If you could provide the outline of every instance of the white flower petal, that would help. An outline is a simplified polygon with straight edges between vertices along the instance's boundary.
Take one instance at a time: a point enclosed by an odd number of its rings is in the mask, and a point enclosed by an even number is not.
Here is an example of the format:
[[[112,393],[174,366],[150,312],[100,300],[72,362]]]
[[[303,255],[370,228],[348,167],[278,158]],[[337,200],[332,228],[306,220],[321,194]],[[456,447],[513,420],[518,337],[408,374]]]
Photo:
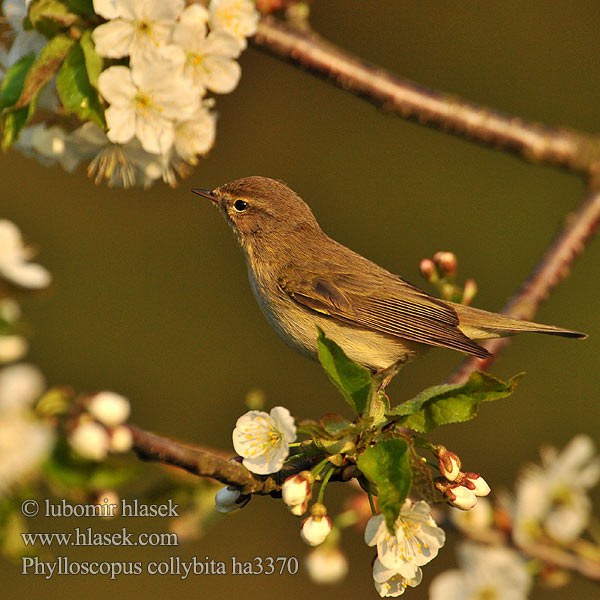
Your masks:
[[[136,136],[141,143],[143,148],[148,152],[156,154],[166,154],[173,145],[174,137],[174,126],[172,121],[162,118],[157,111],[148,111],[137,115],[135,128]]]
[[[0,275],[2,275],[16,284],[23,287],[33,289],[40,289],[48,286],[51,281],[51,276],[48,270],[43,266],[33,263],[16,263],[0,264]]]
[[[110,105],[105,112],[106,121],[108,127],[107,136],[109,140],[115,143],[125,143],[131,140],[135,134],[136,126],[135,112],[132,107],[122,108]]]
[[[107,19],[115,19],[121,15],[119,6],[120,4],[120,0],[93,0],[94,12],[99,15]]]
[[[94,29],[92,36],[95,46],[96,51],[100,56],[110,58],[120,58],[129,55],[131,46],[136,30],[132,22],[121,19],[115,19],[99,26]]]
[[[209,55],[204,58],[203,65],[206,70],[206,87],[216,93],[224,94],[229,93],[237,87],[241,76],[241,67],[237,62],[228,58],[216,55]]]
[[[107,69],[101,73],[98,79],[98,88],[103,97],[112,105],[116,107],[129,107],[137,93],[137,89],[132,80],[132,73],[130,69],[124,66],[114,66]]]

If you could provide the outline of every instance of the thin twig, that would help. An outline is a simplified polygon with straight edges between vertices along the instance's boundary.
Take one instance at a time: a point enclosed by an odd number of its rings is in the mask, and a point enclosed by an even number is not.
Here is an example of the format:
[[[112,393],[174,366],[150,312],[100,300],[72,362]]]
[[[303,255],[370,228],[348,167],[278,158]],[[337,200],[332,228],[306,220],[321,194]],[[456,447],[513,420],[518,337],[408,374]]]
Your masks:
[[[569,273],[570,266],[578,255],[582,254],[586,243],[590,240],[600,221],[600,191],[595,191],[590,193],[577,210],[566,217],[562,228],[533,271],[517,292],[503,308],[501,312],[517,319],[531,320],[541,304],[548,296],[554,287],[560,283]],[[482,344],[493,354],[489,359],[467,358],[451,376],[449,383],[464,383],[474,370],[484,370],[488,368],[500,351],[509,344],[510,338],[496,338]]]
[[[327,80],[339,87],[369,101],[387,112],[460,136],[487,146],[512,152],[529,161],[557,166],[591,177],[600,171],[600,137],[567,129],[552,128],[498,112],[463,100],[455,96],[438,92],[402,78],[378,66],[361,59],[322,38],[314,32],[295,28],[270,16],[262,16],[253,45]]]

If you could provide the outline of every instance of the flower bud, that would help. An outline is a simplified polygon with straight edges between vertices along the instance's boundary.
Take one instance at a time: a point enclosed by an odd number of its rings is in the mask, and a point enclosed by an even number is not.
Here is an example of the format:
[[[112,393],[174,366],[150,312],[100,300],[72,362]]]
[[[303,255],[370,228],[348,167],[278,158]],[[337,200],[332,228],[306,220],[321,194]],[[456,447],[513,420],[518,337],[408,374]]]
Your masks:
[[[446,501],[454,507],[467,511],[472,509],[477,504],[477,497],[473,491],[462,485],[454,485],[447,488],[444,494]]]
[[[309,471],[304,471],[286,479],[282,487],[282,498],[286,505],[291,508],[308,502],[312,496],[311,485],[314,480],[313,474]]]
[[[457,259],[454,253],[445,251],[441,251],[434,254],[433,259],[434,264],[435,264],[444,276],[451,278],[455,275],[457,268]]]
[[[73,449],[81,456],[88,459],[100,461],[104,459],[108,452],[110,441],[109,435],[103,426],[95,422],[88,421],[78,424],[70,436],[69,441]]]
[[[473,491],[464,486],[460,483],[451,484],[442,478],[436,478],[435,482],[435,486],[443,495],[446,502],[453,506],[462,510],[470,510],[477,504],[477,498]]]
[[[103,391],[93,396],[88,405],[88,410],[92,416],[105,425],[109,427],[120,425],[126,421],[129,416],[130,410],[130,405],[128,400],[122,396],[113,392],[107,391]]]
[[[241,491],[233,486],[226,486],[217,492],[215,496],[215,504],[216,510],[222,513],[228,513],[239,509],[246,505],[250,500],[251,496],[249,495],[242,494]]]
[[[477,496],[483,497],[488,495],[491,491],[491,489],[485,480],[481,475],[477,473],[470,472],[464,474],[465,476],[463,483],[463,485],[467,487]]]
[[[309,553],[304,561],[310,578],[317,584],[334,584],[342,580],[346,575],[348,571],[348,563],[346,557],[337,546],[332,547],[319,547]]]
[[[419,265],[419,269],[422,277],[429,282],[433,283],[438,280],[438,275],[437,270],[434,263],[431,259],[422,259]]]
[[[304,542],[312,546],[316,546],[320,544],[327,538],[332,528],[332,521],[327,515],[326,509],[324,505],[315,503],[311,510],[311,517],[307,518],[303,523],[301,531],[301,537]]]
[[[462,304],[469,305],[472,301],[478,292],[478,288],[476,282],[472,279],[467,279],[464,285],[463,291]]]
[[[291,506],[288,507],[291,514],[295,516],[301,516],[305,513],[308,508],[308,501],[302,503]]]
[[[123,453],[128,451],[131,449],[133,442],[133,437],[129,428],[123,425],[115,428],[111,431],[110,438],[110,451],[118,453]]]
[[[441,445],[438,452],[440,473],[449,481],[455,481],[460,473],[461,462],[458,456],[454,453],[449,451]]]

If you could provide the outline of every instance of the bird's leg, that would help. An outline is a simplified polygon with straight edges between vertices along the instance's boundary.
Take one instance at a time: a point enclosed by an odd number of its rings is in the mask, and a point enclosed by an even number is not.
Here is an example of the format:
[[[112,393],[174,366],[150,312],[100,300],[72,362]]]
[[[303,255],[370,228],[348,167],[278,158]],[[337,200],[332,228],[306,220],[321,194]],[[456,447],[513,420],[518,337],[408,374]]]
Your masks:
[[[388,367],[377,371],[375,377],[382,380],[377,389],[378,392],[383,394],[389,401],[389,399],[385,391],[387,386],[395,375],[400,371],[402,367],[407,361],[407,356],[403,355],[399,360]]]

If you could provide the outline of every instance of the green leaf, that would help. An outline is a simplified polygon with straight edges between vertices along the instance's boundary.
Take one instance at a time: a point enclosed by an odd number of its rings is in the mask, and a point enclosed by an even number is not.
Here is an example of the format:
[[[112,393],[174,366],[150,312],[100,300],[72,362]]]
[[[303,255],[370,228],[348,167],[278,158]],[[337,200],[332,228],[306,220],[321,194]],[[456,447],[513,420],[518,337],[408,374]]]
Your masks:
[[[92,38],[92,34],[91,30],[86,30],[81,39],[80,44],[83,51],[88,78],[90,83],[94,88],[98,89],[98,78],[103,66],[103,60],[97,53],[95,49],[95,45]]]
[[[326,337],[323,331],[318,327],[318,357],[323,367],[328,374],[330,379],[338,388],[357,414],[362,414],[367,406],[371,383],[371,374],[369,370],[349,359],[340,347],[334,342]]]
[[[28,72],[35,60],[35,54],[32,52],[23,57],[9,68],[2,83],[2,87],[0,93],[0,108],[4,109],[13,106],[18,100],[21,95],[26,76]]]
[[[58,0],[38,0],[31,3],[28,12],[28,17],[33,27],[49,38],[66,29],[81,20],[79,16],[71,12],[66,4]]]
[[[88,17],[95,15],[93,4],[93,0],[64,0],[69,10],[80,15]]]
[[[421,433],[426,433],[441,425],[466,421],[474,418],[477,414],[480,403],[496,400],[510,396],[524,373],[519,374],[511,378],[507,383],[488,374],[476,371],[472,373],[467,382],[463,384],[448,384],[436,386],[426,389],[414,398],[394,408],[387,416],[400,425],[414,430]]]
[[[69,51],[76,41],[65,35],[57,35],[51,39],[47,45],[42,49],[39,55],[33,63],[27,73],[23,86],[22,92],[18,100],[14,106],[18,108],[29,104],[35,95],[40,92],[43,87],[56,73],[63,62]]]
[[[3,151],[5,151],[17,141],[19,134],[21,130],[27,122],[32,113],[31,106],[25,106],[19,109],[10,111],[3,117],[2,124],[2,139],[1,146]]]
[[[411,486],[412,474],[410,466],[407,441],[399,438],[383,440],[370,447],[361,454],[357,462],[358,467],[371,483],[376,484],[378,491],[378,506],[385,518],[388,529],[393,533],[395,523]]]
[[[320,418],[320,423],[327,433],[328,433],[335,438],[345,435],[354,429],[354,424],[344,417],[336,413],[327,413]]]
[[[84,50],[78,43],[70,51],[57,75],[57,90],[62,103],[67,112],[74,113],[83,121],[91,120],[104,130],[105,128],[104,111],[100,102],[97,90],[92,86],[88,77]]]

